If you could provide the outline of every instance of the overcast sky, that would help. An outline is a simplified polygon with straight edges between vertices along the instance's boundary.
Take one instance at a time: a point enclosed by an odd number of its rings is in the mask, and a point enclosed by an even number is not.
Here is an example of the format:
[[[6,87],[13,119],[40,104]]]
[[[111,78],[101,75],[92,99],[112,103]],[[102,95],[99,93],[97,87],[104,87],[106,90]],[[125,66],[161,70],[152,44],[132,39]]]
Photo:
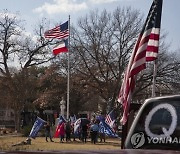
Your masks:
[[[152,3],[152,0],[0,0],[0,11],[6,9],[12,13],[19,12],[21,16],[26,22],[26,27],[25,27],[28,31],[32,31],[31,27],[34,27],[37,22],[44,17],[51,20],[52,23],[57,23],[62,22],[68,20],[68,16],[71,15],[71,23],[75,23],[79,17],[86,15],[91,10],[97,9],[100,11],[104,9],[113,12],[119,5],[120,7],[127,6],[131,6],[132,8],[140,10],[146,17]],[[163,5],[162,21],[161,26],[162,30],[168,32],[168,41],[172,43],[172,49],[176,49],[180,48],[179,38],[180,30],[180,21],[179,17],[180,11],[180,0],[164,0]]]

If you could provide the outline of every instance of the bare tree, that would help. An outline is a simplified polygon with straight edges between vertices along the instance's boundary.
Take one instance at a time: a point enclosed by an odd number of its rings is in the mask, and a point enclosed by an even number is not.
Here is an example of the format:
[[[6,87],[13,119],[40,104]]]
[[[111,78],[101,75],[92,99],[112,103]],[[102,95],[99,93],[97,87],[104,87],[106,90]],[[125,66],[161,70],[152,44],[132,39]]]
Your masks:
[[[91,13],[83,18],[79,19],[77,29],[74,28],[72,31],[72,39],[71,44],[72,52],[72,56],[74,59],[73,63],[72,74],[78,76],[76,83],[84,87],[90,90],[85,90],[81,91],[84,92],[86,97],[90,99],[96,95],[100,96],[105,101],[105,108],[109,103],[112,107],[117,98],[125,70],[132,52],[137,38],[144,22],[142,17],[139,11],[128,8],[118,8],[112,13],[108,13],[105,9],[101,14],[97,11],[89,12]],[[176,90],[170,90],[175,88],[171,87],[176,84],[176,89],[178,85],[175,83],[179,83],[179,60],[173,54],[169,54],[169,50],[168,46],[165,42],[166,35],[164,33],[161,38],[161,42],[159,55],[158,60],[158,65],[157,80],[156,84],[157,88],[156,91],[157,95],[171,93]],[[153,63],[147,64],[147,69],[140,73],[139,72],[136,88],[134,94],[134,102],[142,102],[142,100],[151,96],[151,90],[153,75]]]
[[[136,38],[139,32],[141,25],[141,20],[139,12],[130,8],[123,9],[117,8],[113,13],[109,13],[105,10],[100,14],[96,11],[92,12],[87,16],[83,18],[79,19],[78,28],[72,31],[72,42],[71,40],[73,55],[75,57],[76,63],[72,66],[75,66],[76,71],[79,72],[79,77],[81,80],[80,84],[84,84],[88,86],[93,88],[92,96],[94,95],[98,95],[108,103],[109,101],[113,102],[116,100],[121,83],[122,74],[127,63],[135,42],[135,38]]]
[[[49,46],[51,41],[52,43],[52,40],[49,41],[44,39],[42,35],[43,35],[43,27],[41,24],[38,28],[39,30],[34,37],[34,38],[31,36],[27,36],[25,31],[22,27],[22,21],[19,17],[18,14],[11,14],[6,10],[1,14],[0,23],[0,52],[1,56],[0,61],[0,69],[1,75],[4,81],[6,82],[7,96],[9,96],[9,103],[7,105],[11,106],[14,110],[15,111],[15,115],[16,129],[18,129],[19,123],[20,118],[19,120],[20,111],[22,110],[24,102],[23,96],[26,96],[25,91],[21,91],[20,85],[25,86],[27,85],[26,78],[28,76],[28,72],[27,69],[32,66],[36,66],[41,64],[46,63],[52,59],[52,57],[49,53]],[[15,80],[17,74],[21,74],[24,78],[24,80]],[[11,71],[14,66],[18,69],[15,73]]]
[[[155,86],[156,86],[155,90],[156,96],[159,96],[173,94],[177,94],[179,93],[180,83],[180,61],[178,57],[178,53],[173,53],[169,52],[168,48],[164,46],[166,48],[161,48],[157,61],[157,72]],[[152,97],[152,77],[154,69],[153,64],[154,63],[149,63],[151,64],[147,64],[147,69],[142,72],[144,73],[139,74],[139,77],[137,82],[136,89],[134,95],[135,95],[134,100],[134,102],[137,102],[142,103],[144,99],[151,97]]]

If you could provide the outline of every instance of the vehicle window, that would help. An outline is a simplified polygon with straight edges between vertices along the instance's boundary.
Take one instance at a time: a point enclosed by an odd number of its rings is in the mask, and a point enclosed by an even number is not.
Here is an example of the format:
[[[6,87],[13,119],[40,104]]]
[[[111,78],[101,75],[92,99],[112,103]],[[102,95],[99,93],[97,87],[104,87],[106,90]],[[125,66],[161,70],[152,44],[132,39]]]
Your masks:
[[[134,126],[130,131],[130,132],[127,139],[126,146],[128,148],[139,148],[152,149],[150,148],[157,149],[180,149],[180,101],[177,101],[169,102],[164,101],[162,102],[149,103],[137,117],[137,121],[133,124]]]

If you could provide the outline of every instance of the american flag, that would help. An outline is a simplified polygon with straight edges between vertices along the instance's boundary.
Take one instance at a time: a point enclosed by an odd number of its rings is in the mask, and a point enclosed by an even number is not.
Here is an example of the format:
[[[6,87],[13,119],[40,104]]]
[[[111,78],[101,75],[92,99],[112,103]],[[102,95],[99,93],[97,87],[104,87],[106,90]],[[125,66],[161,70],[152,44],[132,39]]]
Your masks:
[[[106,115],[105,120],[106,125],[107,123],[112,129],[115,121],[115,114],[113,109],[109,114]]]
[[[142,70],[146,68],[146,62],[155,60],[157,58],[158,52],[159,42],[160,30],[161,20],[162,4],[162,0],[154,0],[151,7],[145,23],[143,28],[139,36],[135,46],[131,57],[127,68],[125,74],[124,79],[122,83],[121,88],[119,95],[118,101],[122,103],[124,112],[121,121],[123,125],[126,123],[128,117],[129,111],[130,102],[132,97],[133,89],[134,91],[135,85],[136,75]]]
[[[45,38],[53,38],[60,39],[67,38],[69,35],[68,21],[66,21],[66,22],[54,28],[49,30],[44,33]]]

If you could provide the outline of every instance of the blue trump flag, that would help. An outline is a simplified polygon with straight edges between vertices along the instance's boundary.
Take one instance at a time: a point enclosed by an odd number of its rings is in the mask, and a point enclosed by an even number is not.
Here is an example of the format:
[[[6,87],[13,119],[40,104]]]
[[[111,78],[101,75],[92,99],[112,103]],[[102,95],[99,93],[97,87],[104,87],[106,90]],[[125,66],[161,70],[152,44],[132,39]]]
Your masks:
[[[118,137],[118,135],[112,130],[110,126],[103,121],[100,121],[99,126],[99,133],[103,133],[109,136],[114,137]]]
[[[30,137],[34,139],[35,139],[38,133],[41,128],[41,127],[47,122],[42,119],[38,117],[37,117],[36,121],[35,121],[30,133],[29,136]]]

